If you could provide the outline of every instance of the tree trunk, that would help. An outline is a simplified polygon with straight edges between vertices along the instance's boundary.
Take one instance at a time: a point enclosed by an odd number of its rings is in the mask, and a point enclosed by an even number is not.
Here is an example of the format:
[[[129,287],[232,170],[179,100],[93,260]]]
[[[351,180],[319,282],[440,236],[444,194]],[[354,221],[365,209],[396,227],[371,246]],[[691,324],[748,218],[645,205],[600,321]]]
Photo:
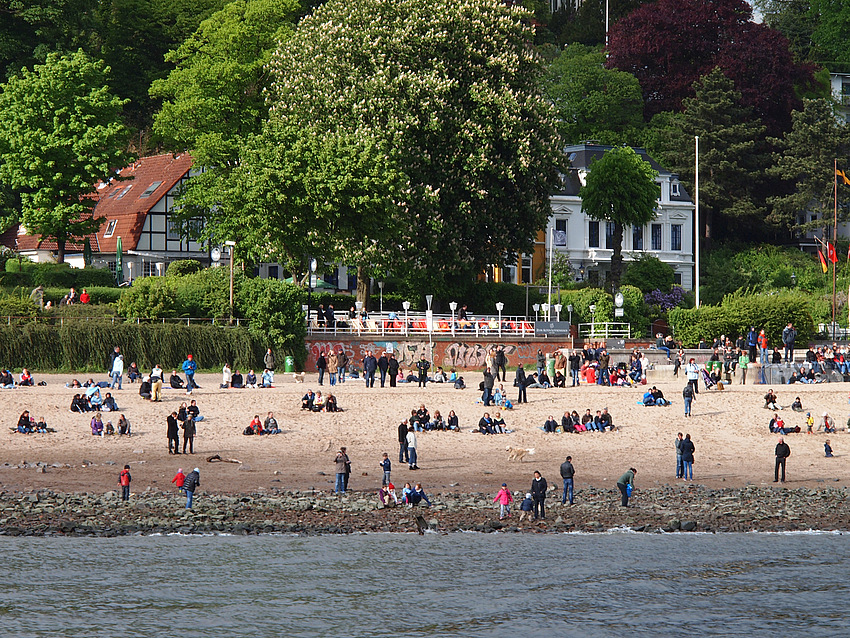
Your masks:
[[[611,293],[614,294],[619,289],[620,281],[622,274],[622,264],[623,260],[622,255],[623,229],[623,225],[618,222],[614,222],[613,243],[613,250],[611,260],[611,274],[610,279]]]
[[[364,308],[368,310],[369,306],[370,288],[371,279],[367,274],[365,266],[358,265],[357,270],[357,281],[356,300],[362,302]]]
[[[66,240],[64,239],[57,238],[57,263],[61,264],[64,263],[65,255]]]

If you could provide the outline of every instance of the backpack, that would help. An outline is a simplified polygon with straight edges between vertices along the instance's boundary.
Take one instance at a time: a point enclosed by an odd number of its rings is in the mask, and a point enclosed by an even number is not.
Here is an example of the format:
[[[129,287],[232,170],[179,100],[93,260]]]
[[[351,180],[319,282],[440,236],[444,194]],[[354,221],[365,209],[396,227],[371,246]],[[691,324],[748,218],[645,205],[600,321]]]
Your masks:
[[[243,435],[254,435],[254,431],[252,427],[251,426],[247,426],[243,432]]]

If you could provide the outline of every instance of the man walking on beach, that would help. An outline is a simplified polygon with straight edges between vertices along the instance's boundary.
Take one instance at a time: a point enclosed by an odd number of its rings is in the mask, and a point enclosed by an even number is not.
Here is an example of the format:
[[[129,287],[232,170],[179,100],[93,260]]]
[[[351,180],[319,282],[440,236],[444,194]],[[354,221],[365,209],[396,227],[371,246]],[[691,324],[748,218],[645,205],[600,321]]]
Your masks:
[[[527,388],[526,386],[527,382],[524,369],[522,363],[519,363],[515,374],[515,384],[518,389],[518,395],[517,404],[528,403],[527,396]]]
[[[413,426],[409,426],[406,438],[407,450],[409,457],[409,470],[418,470],[419,468],[417,464],[417,443],[415,431]]]
[[[563,480],[563,488],[562,505],[566,503],[567,497],[569,500],[571,507],[574,503],[574,475],[575,471],[571,462],[572,458],[571,456],[567,456],[565,462],[560,465],[560,473]]]
[[[530,492],[531,492],[534,506],[534,515],[533,520],[541,519],[545,519],[545,502],[547,487],[546,479],[542,477],[539,471],[535,470]]]
[[[389,362],[386,355],[386,352],[382,352],[380,357],[377,360],[377,366],[379,370],[380,376],[380,387],[383,388],[385,387],[385,382],[387,373],[389,366]]]
[[[397,378],[399,371],[399,362],[395,357],[394,353],[390,353],[388,363],[388,367],[389,383],[390,387],[397,387]]]
[[[784,438],[780,437],[775,449],[775,477],[773,482],[780,482],[780,466],[781,468],[781,482],[784,483],[786,478],[785,471],[787,458],[791,455],[790,447],[784,442]]]
[[[375,379],[375,375],[377,368],[377,361],[372,352],[369,350],[363,360],[363,367],[366,386],[368,388],[374,387]]]
[[[194,381],[194,377],[197,367],[197,365],[193,358],[193,354],[188,354],[186,360],[183,362],[182,367],[187,379],[186,384],[186,395],[191,395],[192,392],[197,386]]]

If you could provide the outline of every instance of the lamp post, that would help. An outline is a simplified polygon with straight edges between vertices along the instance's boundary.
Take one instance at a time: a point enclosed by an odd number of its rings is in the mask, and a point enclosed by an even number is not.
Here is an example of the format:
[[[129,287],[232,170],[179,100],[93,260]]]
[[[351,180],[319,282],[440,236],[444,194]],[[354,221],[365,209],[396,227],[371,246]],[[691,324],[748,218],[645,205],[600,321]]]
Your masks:
[[[589,310],[591,313],[592,320],[591,325],[591,332],[590,336],[592,339],[595,333],[595,315],[596,305],[592,303],[589,307]]]
[[[570,327],[572,324],[572,320],[573,304],[568,304],[567,308],[569,315],[569,321]]]
[[[229,294],[229,323],[233,324],[234,295],[234,254],[236,242],[234,241],[226,241],[225,243],[230,249],[230,271]]]
[[[502,335],[502,313],[504,306],[504,302],[498,302],[495,304],[499,315],[499,331],[498,333],[501,338]]]
[[[540,308],[540,304],[539,304],[534,303],[532,307],[535,312],[535,321],[538,321],[539,319],[538,313]]]
[[[541,307],[544,313],[546,321],[550,321],[551,320],[550,315],[550,310],[551,306],[548,302],[543,304],[542,305]]]
[[[380,311],[381,317],[383,314],[383,306],[382,295],[383,291],[384,283],[383,281],[378,281],[379,292],[380,298]]]
[[[431,308],[432,307],[433,295],[425,295],[427,307],[426,314],[426,327],[429,333],[429,340],[432,332],[433,326],[433,314]]]
[[[453,300],[449,305],[452,315],[451,330],[452,336],[455,336],[455,313],[459,304]]]
[[[554,308],[556,312],[556,321],[560,322],[560,313],[562,308],[562,304],[559,303],[554,305]]]
[[[797,278],[795,273],[792,273],[791,278],[792,288],[796,287],[796,280]]]
[[[317,269],[317,262],[315,258],[313,258],[310,263],[310,272],[308,278],[308,308],[307,319],[308,333],[310,329],[311,307],[311,299],[313,286],[312,281]]]
[[[409,301],[404,301],[402,305],[405,311],[405,335],[407,336],[409,333],[409,329],[408,312],[411,305]]]

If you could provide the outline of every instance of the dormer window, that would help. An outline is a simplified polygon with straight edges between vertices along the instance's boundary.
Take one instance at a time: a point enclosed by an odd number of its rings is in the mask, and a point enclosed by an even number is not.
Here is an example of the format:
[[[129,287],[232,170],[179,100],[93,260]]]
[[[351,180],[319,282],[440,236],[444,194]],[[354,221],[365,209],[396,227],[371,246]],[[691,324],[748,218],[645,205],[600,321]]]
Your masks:
[[[125,195],[129,192],[132,187],[132,185],[125,187],[122,192],[118,195],[117,199],[121,199],[125,197]]]
[[[109,238],[114,234],[117,223],[117,220],[109,220],[107,224],[106,229],[104,233],[104,238]]]
[[[140,196],[140,198],[147,198],[156,191],[158,187],[162,185],[163,181],[158,181],[152,183]]]
[[[671,197],[679,197],[680,195],[680,184],[677,182],[672,182],[671,185]]]

